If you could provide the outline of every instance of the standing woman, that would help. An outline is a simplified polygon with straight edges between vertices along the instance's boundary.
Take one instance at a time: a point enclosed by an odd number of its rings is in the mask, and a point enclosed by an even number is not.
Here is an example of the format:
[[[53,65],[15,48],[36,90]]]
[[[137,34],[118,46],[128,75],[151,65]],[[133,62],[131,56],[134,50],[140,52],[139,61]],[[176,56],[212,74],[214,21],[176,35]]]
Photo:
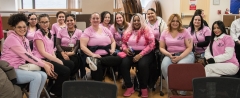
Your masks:
[[[17,84],[23,84],[30,83],[29,88],[29,98],[40,98],[40,95],[45,84],[47,77],[46,72],[50,77],[53,77],[53,65],[36,57],[33,55],[29,46],[29,41],[25,36],[25,35],[27,31],[27,24],[26,26],[27,21],[27,17],[23,14],[13,14],[15,15],[11,15],[8,21],[8,23],[12,28],[13,26],[13,31],[8,31],[8,36],[5,40],[3,44],[3,48],[1,58],[1,60],[4,60],[8,62],[10,66],[14,67],[15,69],[17,80]],[[28,62],[39,66],[40,67],[45,68],[43,69],[47,72],[37,71],[30,71],[19,69],[19,66],[22,65],[26,64],[26,62]]]
[[[231,36],[227,35],[225,27],[223,22],[221,21],[215,21],[212,26],[212,35],[211,39],[210,44],[207,48],[205,52],[205,58],[207,62],[207,64],[205,67],[206,76],[209,77],[219,77],[223,75],[234,75],[238,72],[239,68],[239,63],[236,57],[236,55],[234,49],[235,44]]]
[[[42,14],[38,16],[38,21],[40,25],[40,28],[36,33],[33,40],[34,41],[33,46],[33,54],[39,58],[43,59],[52,63],[54,67],[54,71],[58,74],[58,76],[50,91],[52,95],[58,96],[58,97],[62,95],[62,83],[65,81],[69,80],[70,73],[73,69],[74,68],[74,64],[72,61],[68,60],[61,60],[59,59],[55,56],[53,38],[52,33],[51,33],[49,28],[50,20],[49,16],[46,14]]]
[[[112,55],[115,51],[116,43],[114,39],[110,30],[104,27],[99,25],[100,23],[100,15],[96,12],[92,14],[90,18],[91,26],[85,29],[83,34],[81,36],[80,40],[81,50],[88,56],[86,59],[87,63],[88,63],[91,70],[91,75],[93,80],[101,81],[104,79],[103,76],[103,71],[105,67],[113,67],[119,65],[121,62],[121,58],[117,56],[112,56]]]
[[[168,20],[168,29],[163,32],[160,38],[160,50],[165,56],[162,61],[161,68],[162,73],[165,79],[167,80],[168,78],[168,67],[170,64],[189,63],[194,63],[194,55],[192,51],[193,44],[191,35],[190,34],[186,29],[182,28],[182,22],[180,16],[177,14],[172,14]],[[185,95],[184,92],[183,92],[179,94]]]
[[[73,78],[79,69],[80,67],[81,75],[82,76],[84,76],[86,72],[84,67],[81,65],[80,64],[80,59],[77,54],[77,52],[79,48],[80,42],[79,40],[82,33],[82,31],[76,28],[76,22],[75,15],[71,14],[67,14],[69,15],[66,15],[66,22],[67,28],[62,29],[57,36],[56,44],[57,50],[57,52],[56,53],[58,58],[66,60],[70,60],[74,62],[75,65],[73,71],[71,73],[71,77]]]
[[[57,35],[61,29],[66,28],[65,19],[65,14],[66,16],[65,12],[61,11],[60,11],[56,13],[57,21],[58,22],[53,24],[51,29],[53,34],[55,34],[57,37]]]
[[[35,34],[35,33],[39,28],[39,24],[37,24],[37,15],[33,13],[30,13],[28,16],[28,20],[27,27],[28,25],[28,30],[26,34],[26,38],[28,39],[30,43],[29,42],[31,50],[33,49],[33,38]]]
[[[209,44],[210,42],[211,32],[209,28],[209,27],[203,25],[203,19],[201,15],[198,14],[193,16],[191,21],[190,24],[190,28],[189,26],[188,30],[191,34],[193,39],[193,51],[194,51],[197,58],[194,59],[203,58],[204,58],[204,53],[206,48]]]
[[[105,11],[101,13],[101,20],[100,25],[105,27],[109,29],[110,29],[110,28],[112,24],[112,22],[111,17],[112,17],[110,12],[106,11]]]
[[[131,66],[135,63],[137,63],[137,67],[138,71],[139,81],[142,94],[142,97],[144,98],[148,97],[148,92],[147,87],[149,75],[149,67],[153,61],[154,57],[154,54],[152,50],[155,48],[155,43],[154,36],[152,32],[145,22],[144,18],[139,14],[137,14],[132,17],[130,26],[126,31],[123,36],[123,43],[122,45],[123,51],[128,55],[124,58],[123,59],[121,65],[120,65],[123,78],[127,89],[123,95],[124,97],[128,97],[131,96],[132,93],[134,93],[133,83],[131,81],[130,74],[130,70]]]

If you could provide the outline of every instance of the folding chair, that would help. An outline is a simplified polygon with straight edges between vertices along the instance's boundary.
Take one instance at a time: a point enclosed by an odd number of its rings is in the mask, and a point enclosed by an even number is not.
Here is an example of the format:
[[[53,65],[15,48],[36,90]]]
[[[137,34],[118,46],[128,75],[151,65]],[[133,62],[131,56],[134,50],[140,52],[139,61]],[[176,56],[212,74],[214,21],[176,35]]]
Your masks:
[[[193,81],[193,92],[194,98],[240,98],[240,79],[236,78],[226,77],[206,77],[204,78],[194,78]]]
[[[63,83],[62,94],[63,92],[62,98],[116,98],[117,96],[117,86],[113,84],[97,81],[66,81]]]
[[[203,65],[196,63],[194,64],[171,64],[168,68],[168,85],[170,90],[171,90],[173,94],[174,95],[169,97],[172,98],[194,98],[191,96],[178,96],[177,90],[190,91],[192,91],[192,79],[198,77],[205,77],[205,71]]]

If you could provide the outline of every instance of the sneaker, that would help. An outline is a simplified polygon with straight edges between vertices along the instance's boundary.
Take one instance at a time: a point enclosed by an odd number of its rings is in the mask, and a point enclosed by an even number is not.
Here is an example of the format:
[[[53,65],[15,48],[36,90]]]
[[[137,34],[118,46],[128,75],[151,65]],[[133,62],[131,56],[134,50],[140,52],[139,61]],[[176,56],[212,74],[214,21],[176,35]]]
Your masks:
[[[87,57],[86,59],[86,63],[90,65],[89,66],[92,71],[96,71],[97,69],[97,65],[96,67],[97,63],[97,58],[91,57]]]
[[[124,94],[123,96],[126,97],[130,97],[134,92],[134,88],[132,86],[131,88],[127,88],[127,89]]]
[[[142,94],[141,97],[144,98],[148,98],[148,90],[146,89],[141,89]]]
[[[183,96],[186,96],[187,91],[179,91],[179,94]]]

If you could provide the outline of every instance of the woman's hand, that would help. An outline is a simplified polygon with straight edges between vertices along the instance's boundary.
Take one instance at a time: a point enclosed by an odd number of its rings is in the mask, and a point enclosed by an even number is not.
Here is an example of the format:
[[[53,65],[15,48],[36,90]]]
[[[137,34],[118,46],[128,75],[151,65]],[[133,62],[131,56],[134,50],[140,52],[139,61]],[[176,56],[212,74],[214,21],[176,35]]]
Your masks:
[[[172,62],[175,63],[176,63],[182,59],[181,56],[173,56]]]
[[[73,51],[71,52],[65,52],[66,55],[69,56],[75,55],[75,52]]]
[[[93,54],[92,57],[99,58],[100,58],[102,57],[98,54]]]
[[[112,50],[108,50],[110,51],[110,55],[111,55],[116,51],[114,50],[110,49]]]
[[[48,76],[49,76],[55,79],[54,70],[52,69],[54,69],[52,64],[48,62],[44,62],[44,68]]]
[[[134,55],[130,50],[129,48],[128,48],[123,51],[129,56],[133,56]]]
[[[138,62],[142,57],[142,55],[141,54],[137,54],[137,55],[133,57],[133,62]]]
[[[70,60],[67,54],[65,53],[67,52],[61,52],[61,54],[65,61],[66,60]]]

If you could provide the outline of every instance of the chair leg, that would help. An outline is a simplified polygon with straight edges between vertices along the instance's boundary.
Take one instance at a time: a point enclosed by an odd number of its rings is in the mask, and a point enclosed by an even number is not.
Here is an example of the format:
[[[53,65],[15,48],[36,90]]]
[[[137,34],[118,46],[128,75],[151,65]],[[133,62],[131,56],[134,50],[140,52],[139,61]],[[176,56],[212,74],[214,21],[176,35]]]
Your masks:
[[[115,85],[116,83],[116,81],[114,71],[112,67],[110,67],[110,69],[112,72],[113,77],[114,81]]]
[[[175,90],[171,90],[172,94],[174,95],[178,95],[177,91]]]
[[[26,89],[22,89],[23,93],[24,94],[25,94],[27,98],[29,98],[29,97],[28,93]]]
[[[43,89],[45,93],[47,96],[47,98],[51,98],[48,92],[45,88],[45,86]]]

